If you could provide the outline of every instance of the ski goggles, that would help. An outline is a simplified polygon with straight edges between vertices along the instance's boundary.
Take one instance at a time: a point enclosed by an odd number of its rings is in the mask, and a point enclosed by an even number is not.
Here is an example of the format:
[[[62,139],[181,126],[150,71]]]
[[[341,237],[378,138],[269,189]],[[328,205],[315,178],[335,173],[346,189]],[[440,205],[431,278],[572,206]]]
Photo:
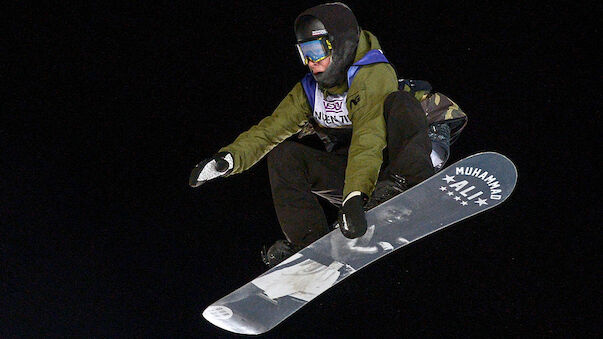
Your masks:
[[[296,45],[298,51],[302,62],[304,65],[308,65],[308,59],[314,62],[318,62],[326,58],[331,55],[332,47],[330,41],[325,37],[321,37],[321,38],[300,43]]]

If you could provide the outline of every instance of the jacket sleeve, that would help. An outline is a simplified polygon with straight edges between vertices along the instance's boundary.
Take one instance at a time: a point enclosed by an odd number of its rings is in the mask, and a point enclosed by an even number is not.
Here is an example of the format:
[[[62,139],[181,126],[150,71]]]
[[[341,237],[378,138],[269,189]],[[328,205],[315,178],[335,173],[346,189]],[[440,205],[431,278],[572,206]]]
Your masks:
[[[362,67],[358,72],[348,94],[347,103],[353,130],[345,177],[344,197],[354,191],[360,191],[370,196],[375,187],[383,159],[383,150],[386,146],[386,126],[383,111],[384,99],[391,93],[397,91],[397,81],[394,69],[388,64],[380,63]]]
[[[281,142],[299,131],[303,125],[307,120],[307,116],[310,111],[310,107],[305,96],[301,83],[297,83],[282,101],[271,115],[261,120],[259,123],[237,137],[233,143],[219,150],[219,152],[229,152],[233,155],[234,167],[231,174],[238,174],[250,168],[272,149]]]

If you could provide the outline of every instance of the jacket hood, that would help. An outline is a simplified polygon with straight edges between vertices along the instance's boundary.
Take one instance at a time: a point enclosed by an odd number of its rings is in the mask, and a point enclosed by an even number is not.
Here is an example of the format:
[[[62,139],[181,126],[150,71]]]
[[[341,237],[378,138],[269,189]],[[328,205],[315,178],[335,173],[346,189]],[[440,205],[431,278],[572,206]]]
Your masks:
[[[301,17],[308,16],[314,17],[321,21],[327,30],[333,49],[331,63],[325,72],[314,76],[319,85],[324,88],[329,88],[337,85],[346,80],[346,73],[348,68],[354,61],[358,44],[360,30],[356,18],[350,8],[342,3],[337,2],[319,5],[311,8],[303,12],[296,18],[294,27],[297,27]]]

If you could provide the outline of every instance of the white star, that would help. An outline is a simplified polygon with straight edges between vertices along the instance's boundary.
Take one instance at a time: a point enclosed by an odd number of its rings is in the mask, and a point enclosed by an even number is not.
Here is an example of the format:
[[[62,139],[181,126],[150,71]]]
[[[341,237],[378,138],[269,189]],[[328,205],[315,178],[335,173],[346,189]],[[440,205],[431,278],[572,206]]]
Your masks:
[[[461,198],[457,196],[454,198],[454,200],[459,201],[461,200]]]
[[[453,196],[454,194],[454,192],[450,191],[447,193],[449,196]]]
[[[489,205],[488,204],[486,199],[478,198],[478,200],[473,203],[479,204],[479,206],[485,205]]]
[[[461,205],[466,206],[469,204],[465,201],[463,201],[462,200]]]
[[[445,191],[448,189],[446,187],[442,186],[439,188],[441,191]]]
[[[441,179],[444,180],[448,183],[456,181],[454,178],[454,176],[445,175],[445,176],[446,177]]]

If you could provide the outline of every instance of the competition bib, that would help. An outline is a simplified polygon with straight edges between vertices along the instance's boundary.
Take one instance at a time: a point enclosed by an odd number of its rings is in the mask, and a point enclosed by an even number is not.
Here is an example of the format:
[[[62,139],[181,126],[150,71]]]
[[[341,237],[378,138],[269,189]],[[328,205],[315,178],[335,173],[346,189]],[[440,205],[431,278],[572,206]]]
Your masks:
[[[319,90],[319,86],[315,86],[315,98],[313,115],[316,120],[321,126],[329,128],[341,128],[353,125],[349,118],[349,114],[346,105],[347,92],[340,95],[329,95],[325,98],[322,91]]]

